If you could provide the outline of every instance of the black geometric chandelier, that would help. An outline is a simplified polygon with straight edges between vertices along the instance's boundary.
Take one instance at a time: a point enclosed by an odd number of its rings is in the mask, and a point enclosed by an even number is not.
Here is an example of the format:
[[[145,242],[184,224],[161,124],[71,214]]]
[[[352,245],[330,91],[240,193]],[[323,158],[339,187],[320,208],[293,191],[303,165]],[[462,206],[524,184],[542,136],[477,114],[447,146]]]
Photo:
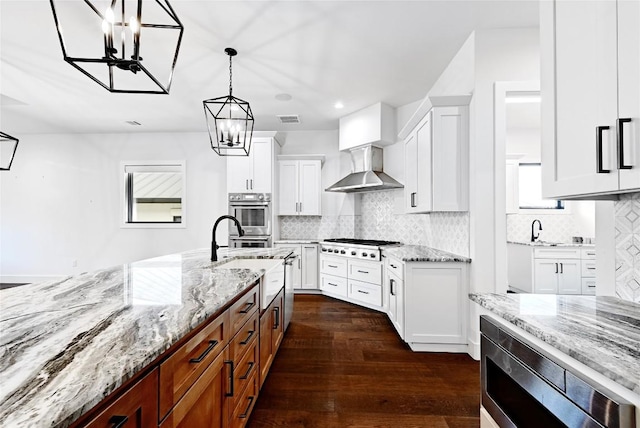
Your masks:
[[[110,92],[127,93],[169,94],[170,87],[184,29],[179,19],[167,0],[82,0],[76,1],[50,0],[52,10],[63,54],[64,60]]]
[[[225,52],[229,57],[229,95],[210,99],[203,101],[204,110],[212,149],[220,156],[248,156],[250,151],[254,119],[249,103],[232,95],[232,59],[238,52],[232,48],[226,48]]]
[[[17,148],[19,140],[5,133],[0,132],[0,171],[6,171],[10,170]]]

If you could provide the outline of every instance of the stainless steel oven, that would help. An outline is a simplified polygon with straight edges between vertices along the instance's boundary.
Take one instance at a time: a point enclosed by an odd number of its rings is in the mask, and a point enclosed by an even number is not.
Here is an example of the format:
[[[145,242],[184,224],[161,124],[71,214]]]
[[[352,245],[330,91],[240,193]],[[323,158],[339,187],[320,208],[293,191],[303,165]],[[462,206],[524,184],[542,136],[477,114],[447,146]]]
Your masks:
[[[229,214],[238,219],[241,225],[246,237],[261,236],[270,236],[272,228],[271,220],[272,216],[272,205],[270,193],[231,193],[229,196]],[[230,227],[229,232],[230,237],[237,237],[237,230]]]
[[[229,236],[229,248],[268,248],[272,247],[272,241],[271,236],[246,236],[241,237],[235,236]]]
[[[482,405],[496,422],[503,428],[553,428],[557,427],[594,428],[608,427],[613,428],[631,428],[636,426],[634,405],[601,386],[584,378],[578,373],[541,353],[512,331],[500,325],[491,318],[483,315],[480,319],[481,333],[481,369]]]

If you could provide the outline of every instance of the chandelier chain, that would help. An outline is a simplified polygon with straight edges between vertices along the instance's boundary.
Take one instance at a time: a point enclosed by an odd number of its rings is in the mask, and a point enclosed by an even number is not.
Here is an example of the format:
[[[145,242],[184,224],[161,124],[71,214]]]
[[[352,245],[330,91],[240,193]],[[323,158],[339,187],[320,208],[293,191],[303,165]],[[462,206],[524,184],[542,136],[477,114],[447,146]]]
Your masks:
[[[231,97],[232,93],[232,57],[230,54],[229,59],[229,73],[230,77],[229,90],[229,94]]]

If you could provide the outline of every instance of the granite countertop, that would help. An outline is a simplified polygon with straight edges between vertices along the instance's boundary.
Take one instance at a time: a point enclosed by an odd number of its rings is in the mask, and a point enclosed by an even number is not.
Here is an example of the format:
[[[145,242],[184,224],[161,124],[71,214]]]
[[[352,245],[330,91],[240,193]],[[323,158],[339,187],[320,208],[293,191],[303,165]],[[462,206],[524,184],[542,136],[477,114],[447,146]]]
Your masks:
[[[0,426],[12,427],[23,426],[52,427],[66,426],[89,410],[123,383],[152,362],[172,345],[212,315],[229,305],[238,294],[244,291],[263,274],[263,270],[220,268],[222,264],[234,258],[283,258],[290,254],[290,248],[270,249],[223,249],[219,251],[220,262],[210,262],[210,250],[197,250],[149,259],[54,281],[26,285],[0,291]]]
[[[320,240],[302,239],[289,239],[285,240],[280,240],[274,241],[274,244],[317,244],[321,241]]]
[[[508,244],[515,244],[534,247],[575,247],[594,248],[596,244],[578,243],[572,243],[550,242],[543,241],[529,242],[507,241]]]
[[[425,246],[413,245],[401,245],[403,246],[391,247],[383,247],[383,254],[395,257],[405,262],[463,262],[470,263],[471,259],[467,257],[440,250]]]
[[[637,394],[640,394],[640,304],[625,301],[614,297],[594,296],[572,296],[520,294],[471,293],[470,299],[502,318]]]

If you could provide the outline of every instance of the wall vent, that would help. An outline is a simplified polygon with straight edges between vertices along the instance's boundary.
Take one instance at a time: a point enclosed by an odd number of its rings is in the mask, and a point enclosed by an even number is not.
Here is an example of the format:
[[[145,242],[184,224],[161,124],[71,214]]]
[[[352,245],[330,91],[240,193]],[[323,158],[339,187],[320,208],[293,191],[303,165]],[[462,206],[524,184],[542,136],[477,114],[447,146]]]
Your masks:
[[[300,117],[297,115],[277,115],[278,118],[282,124],[296,124],[300,123]]]

